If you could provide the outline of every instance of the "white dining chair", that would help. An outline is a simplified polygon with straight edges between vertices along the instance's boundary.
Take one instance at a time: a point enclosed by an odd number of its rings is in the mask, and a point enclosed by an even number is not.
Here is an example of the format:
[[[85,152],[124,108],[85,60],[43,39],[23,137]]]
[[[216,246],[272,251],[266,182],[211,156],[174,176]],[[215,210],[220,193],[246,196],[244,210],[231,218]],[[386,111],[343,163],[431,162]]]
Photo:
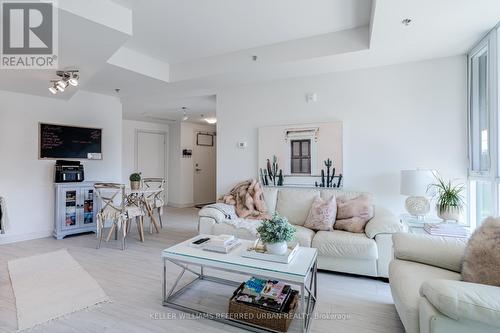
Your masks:
[[[141,207],[128,201],[125,191],[125,185],[114,183],[94,183],[95,194],[98,200],[97,227],[98,244],[97,247],[99,249],[101,245],[103,236],[103,230],[106,226],[106,222],[111,222],[110,229],[106,241],[109,241],[114,231],[116,240],[119,232],[121,233],[122,250],[125,250],[125,239],[130,229],[131,221],[135,217],[139,232],[142,230],[144,213]]]
[[[146,203],[151,211],[155,210],[158,214],[160,224],[160,228],[163,228],[162,218],[163,208],[165,204],[164,197],[165,186],[166,182],[164,178],[143,178],[143,184],[144,188],[149,189],[154,189],[158,191],[147,194],[145,199]],[[150,233],[152,233],[152,226],[150,223]]]

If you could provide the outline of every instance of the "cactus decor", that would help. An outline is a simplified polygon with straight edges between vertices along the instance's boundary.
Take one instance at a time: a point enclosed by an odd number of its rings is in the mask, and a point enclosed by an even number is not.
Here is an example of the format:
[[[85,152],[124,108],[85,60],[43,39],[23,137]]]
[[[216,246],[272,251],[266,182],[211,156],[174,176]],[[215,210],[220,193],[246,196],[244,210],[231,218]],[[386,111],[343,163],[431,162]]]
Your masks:
[[[332,168],[333,163],[331,159],[329,158],[323,162],[326,168],[326,175],[324,169],[321,170],[321,183],[315,182],[315,187],[318,187],[337,188],[341,186],[341,182],[343,177],[340,173],[337,177],[336,174],[336,170],[334,167]],[[337,182],[334,182],[335,178],[337,178]]]
[[[267,186],[271,185],[276,186],[283,186],[284,179],[282,169],[279,169],[279,166],[277,162],[277,157],[273,154],[272,164],[270,159],[267,159],[266,164],[266,169],[260,169],[260,174],[263,185]]]

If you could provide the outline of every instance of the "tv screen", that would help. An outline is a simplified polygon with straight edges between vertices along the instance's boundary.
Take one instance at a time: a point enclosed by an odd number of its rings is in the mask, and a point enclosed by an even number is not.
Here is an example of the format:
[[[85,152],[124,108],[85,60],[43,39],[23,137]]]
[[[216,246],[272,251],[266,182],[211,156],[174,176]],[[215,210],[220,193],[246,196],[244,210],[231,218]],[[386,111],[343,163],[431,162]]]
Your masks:
[[[39,159],[57,159],[62,158],[85,159],[102,159],[102,129],[94,128],[68,126],[65,125],[39,123]]]

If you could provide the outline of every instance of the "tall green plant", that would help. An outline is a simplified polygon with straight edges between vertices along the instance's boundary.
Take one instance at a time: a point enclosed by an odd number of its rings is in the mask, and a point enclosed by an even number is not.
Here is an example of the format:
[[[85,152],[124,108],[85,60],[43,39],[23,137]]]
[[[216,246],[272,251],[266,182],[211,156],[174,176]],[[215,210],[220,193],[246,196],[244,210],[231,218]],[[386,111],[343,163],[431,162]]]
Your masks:
[[[447,182],[437,175],[436,177],[437,182],[429,185],[428,190],[433,189],[436,191],[433,197],[437,198],[437,206],[440,211],[444,211],[450,208],[456,208],[461,212],[465,206],[465,202],[462,193],[466,187],[462,184],[453,184],[450,180]]]

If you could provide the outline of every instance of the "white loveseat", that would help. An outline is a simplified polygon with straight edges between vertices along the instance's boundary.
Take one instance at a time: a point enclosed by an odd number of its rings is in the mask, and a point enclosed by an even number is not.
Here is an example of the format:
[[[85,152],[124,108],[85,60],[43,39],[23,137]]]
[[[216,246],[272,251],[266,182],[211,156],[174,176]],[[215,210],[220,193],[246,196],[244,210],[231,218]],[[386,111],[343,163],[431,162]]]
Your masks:
[[[360,193],[354,192],[346,192],[334,189],[281,188],[266,187],[264,191],[264,196],[270,215],[276,211],[287,218],[297,228],[296,239],[301,246],[318,248],[318,268],[328,270],[377,277],[388,277],[388,265],[393,257],[392,246],[392,234],[402,230],[402,226],[394,215],[382,207],[375,206],[375,217],[367,223],[365,230],[362,234],[336,230],[315,232],[303,226],[315,197],[320,196],[325,199],[329,199],[332,195],[339,196],[344,195],[349,198],[357,197]],[[223,234],[232,234],[243,239],[255,239],[254,235],[244,228],[238,228],[228,221],[223,213],[215,208],[205,207],[199,211],[199,233],[216,235]]]
[[[391,290],[397,311],[407,333],[468,333],[477,332],[485,333],[500,332],[500,287],[477,284],[460,281],[461,277],[460,273],[466,241],[461,239],[440,237],[426,235],[397,233],[393,236],[395,259],[390,263],[389,278]]]

